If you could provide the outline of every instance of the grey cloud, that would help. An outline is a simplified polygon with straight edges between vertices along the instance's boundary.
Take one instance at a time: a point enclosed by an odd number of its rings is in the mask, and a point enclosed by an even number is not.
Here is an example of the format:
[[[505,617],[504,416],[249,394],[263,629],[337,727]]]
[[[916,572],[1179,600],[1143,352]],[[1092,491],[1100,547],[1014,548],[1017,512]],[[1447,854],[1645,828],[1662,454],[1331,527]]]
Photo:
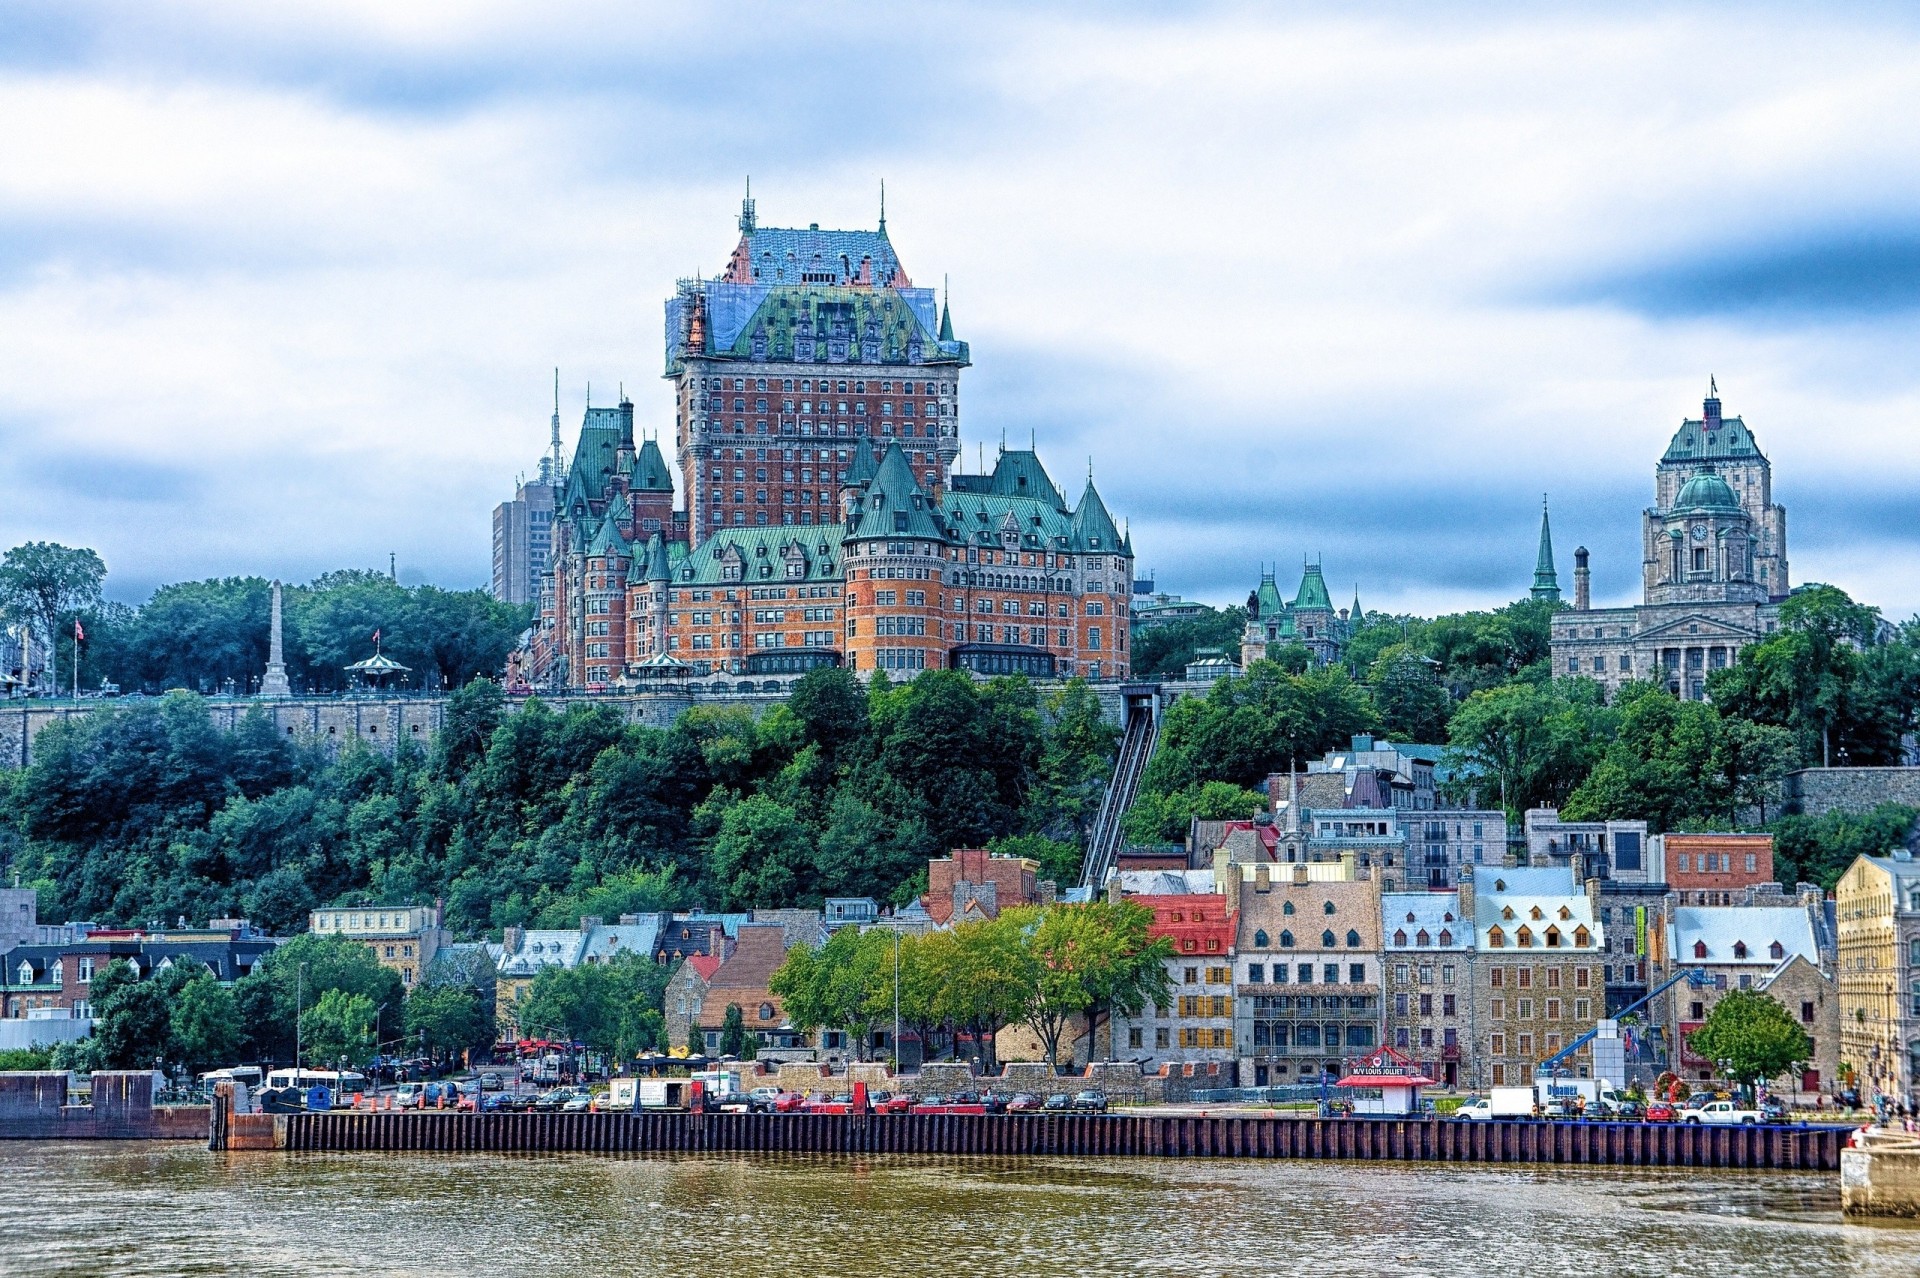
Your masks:
[[[1856,316],[1873,318],[1920,308],[1920,226],[1833,226],[1757,244],[1697,251],[1576,283],[1559,295],[1566,300],[1610,304],[1653,317],[1733,316],[1829,319]]]

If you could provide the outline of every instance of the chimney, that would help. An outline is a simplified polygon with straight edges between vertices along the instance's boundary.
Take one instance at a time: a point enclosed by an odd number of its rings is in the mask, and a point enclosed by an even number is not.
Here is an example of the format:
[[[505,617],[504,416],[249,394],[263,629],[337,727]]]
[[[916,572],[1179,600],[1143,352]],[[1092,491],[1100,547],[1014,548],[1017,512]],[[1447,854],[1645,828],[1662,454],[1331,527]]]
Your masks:
[[[1254,873],[1254,891],[1263,894],[1269,892],[1271,887],[1271,875],[1269,866],[1263,864],[1256,866]]]
[[[1593,917],[1597,919],[1600,914],[1600,903],[1603,880],[1597,876],[1586,879],[1585,884],[1585,890]]]
[[[1590,611],[1590,584],[1589,551],[1583,546],[1577,548],[1574,553],[1575,566],[1574,573],[1574,611]]]
[[[1309,883],[1309,871],[1308,866],[1304,861],[1293,865],[1293,882],[1297,885],[1303,885]]]
[[[517,926],[510,926],[504,929],[503,940],[503,951],[505,955],[510,956],[517,954],[524,947],[525,933],[524,928]]]
[[[1470,929],[1473,925],[1475,900],[1475,875],[1472,867],[1465,867],[1460,879],[1458,890],[1458,905],[1460,917]]]
[[[603,916],[582,915],[580,919],[579,929],[582,935],[590,934],[596,928],[603,924]]]
[[[1349,882],[1358,881],[1359,877],[1357,870],[1357,853],[1349,850],[1341,852],[1340,859],[1342,869],[1341,880]]]
[[[1118,870],[1110,870],[1108,876],[1105,887],[1105,892],[1108,902],[1112,904],[1119,904],[1123,898],[1121,875]]]

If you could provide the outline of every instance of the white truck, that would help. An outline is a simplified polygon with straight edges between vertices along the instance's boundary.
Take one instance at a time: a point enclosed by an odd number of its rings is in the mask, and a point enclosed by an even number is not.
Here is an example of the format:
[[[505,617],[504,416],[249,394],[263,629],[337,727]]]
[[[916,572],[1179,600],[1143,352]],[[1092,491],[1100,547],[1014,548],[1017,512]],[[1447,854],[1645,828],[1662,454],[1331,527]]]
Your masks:
[[[1535,1097],[1532,1089],[1523,1087],[1495,1087],[1488,1097],[1480,1098],[1462,1106],[1455,1111],[1455,1118],[1478,1121],[1488,1121],[1498,1119],[1530,1119],[1535,1114]]]
[[[1741,1108],[1734,1100],[1719,1099],[1706,1102],[1699,1105],[1683,1108],[1677,1118],[1678,1122],[1694,1125],[1756,1125],[1765,1121],[1759,1111]]]
[[[1607,1079],[1539,1078],[1535,1084],[1541,1114],[1546,1117],[1565,1118],[1580,1116],[1591,1118],[1607,1117],[1619,1114],[1623,1100]]]

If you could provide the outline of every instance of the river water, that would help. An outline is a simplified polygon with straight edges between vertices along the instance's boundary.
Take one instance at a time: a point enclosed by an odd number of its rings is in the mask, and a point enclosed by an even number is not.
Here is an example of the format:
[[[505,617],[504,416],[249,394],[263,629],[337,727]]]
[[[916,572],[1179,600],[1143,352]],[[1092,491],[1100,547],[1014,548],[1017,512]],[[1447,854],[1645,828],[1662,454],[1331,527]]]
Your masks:
[[[192,1146],[100,1143],[0,1145],[0,1273],[63,1276],[498,1275],[886,1275],[1301,1275],[1317,1278],[1679,1274],[1717,1278],[1920,1274],[1920,1226],[1842,1223],[1835,1176],[1223,1161],[700,1156],[211,1154]]]

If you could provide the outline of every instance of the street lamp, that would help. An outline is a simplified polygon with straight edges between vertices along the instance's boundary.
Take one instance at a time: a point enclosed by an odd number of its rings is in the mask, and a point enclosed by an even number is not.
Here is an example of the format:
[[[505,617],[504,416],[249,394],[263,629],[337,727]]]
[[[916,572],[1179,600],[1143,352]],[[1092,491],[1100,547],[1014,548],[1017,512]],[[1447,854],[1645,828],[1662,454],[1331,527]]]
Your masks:
[[[295,1085],[298,1086],[298,1076],[301,1058],[302,1032],[303,975],[306,964],[303,962],[296,965],[296,1048],[294,1064],[295,1076]]]
[[[900,962],[901,932],[897,927],[893,929],[894,971],[894,1019],[892,1041],[894,1068],[896,1076],[902,1071],[901,1059]]]

